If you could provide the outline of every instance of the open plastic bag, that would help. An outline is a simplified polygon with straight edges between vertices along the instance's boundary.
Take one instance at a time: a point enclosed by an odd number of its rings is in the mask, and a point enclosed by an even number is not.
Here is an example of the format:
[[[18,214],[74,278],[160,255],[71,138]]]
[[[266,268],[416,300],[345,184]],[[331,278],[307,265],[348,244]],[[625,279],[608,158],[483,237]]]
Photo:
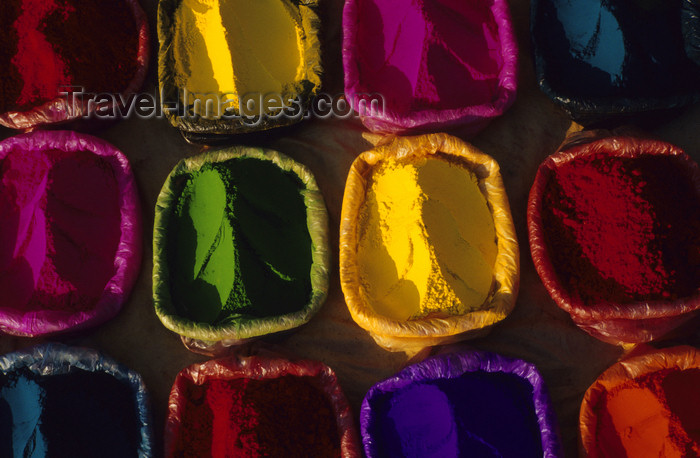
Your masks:
[[[392,351],[416,352],[424,347],[476,337],[485,334],[489,328],[505,318],[515,305],[519,284],[519,257],[518,244],[512,220],[508,199],[496,161],[472,146],[446,134],[431,134],[422,136],[397,138],[357,157],[350,169],[344,194],[340,228],[340,276],[341,284],[350,313],[357,324],[368,331],[379,345]],[[361,291],[358,257],[359,233],[358,224],[360,212],[365,200],[367,179],[374,166],[386,158],[409,158],[422,159],[440,155],[448,157],[474,173],[478,179],[480,190],[484,195],[494,222],[497,246],[496,260],[492,272],[495,285],[484,304],[479,308],[462,315],[453,315],[445,318],[427,317],[403,321],[392,319],[376,312],[372,305],[367,303]]]
[[[179,439],[188,432],[183,429],[182,419],[188,399],[187,388],[192,385],[200,386],[212,380],[230,380],[246,378],[258,381],[263,380],[277,379],[284,376],[309,377],[330,402],[337,422],[337,429],[342,457],[360,457],[360,449],[351,410],[332,370],[320,362],[303,360],[291,361],[270,356],[250,356],[248,357],[231,357],[193,365],[180,372],[176,378],[169,399],[169,407],[165,435],[165,456],[169,457],[174,456]],[[284,410],[285,399],[281,391],[280,396],[270,401],[279,405],[279,410]],[[231,430],[226,434],[232,434]]]
[[[113,146],[102,140],[91,136],[68,131],[40,131],[8,138],[0,143],[0,165],[8,156],[13,157],[13,164],[21,163],[30,152],[44,154],[48,157],[60,156],[61,152],[92,155],[100,162],[91,170],[65,167],[62,192],[71,195],[73,201],[86,202],[93,208],[81,208],[82,212],[74,216],[75,209],[61,199],[65,197],[62,193],[53,197],[58,202],[44,210],[39,203],[42,198],[46,198],[46,181],[30,184],[29,179],[39,172],[28,172],[20,165],[24,179],[17,182],[17,177],[7,176],[35,198],[29,199],[18,192],[8,192],[0,204],[7,209],[2,221],[3,268],[7,268],[6,277],[15,279],[8,284],[13,288],[37,291],[42,277],[38,274],[48,256],[63,256],[57,263],[58,279],[51,277],[47,282],[56,284],[52,297],[66,297],[69,306],[51,309],[46,304],[46,298],[34,302],[32,308],[27,308],[28,300],[10,302],[16,295],[6,289],[0,302],[0,329],[9,334],[32,337],[93,327],[114,317],[125,303],[138,276],[141,260],[141,210],[136,182],[127,158]],[[61,292],[60,281],[67,279],[83,285],[83,289],[93,289],[94,285],[84,283],[88,273],[80,271],[99,257],[95,250],[101,246],[103,234],[72,223],[86,214],[104,226],[108,223],[100,220],[101,202],[109,196],[89,194],[101,190],[104,176],[114,178],[118,222],[107,228],[118,237],[111,274],[104,274],[107,282],[95,303],[81,308],[72,307],[80,291],[74,290],[68,295]],[[49,230],[65,235],[67,224],[71,229],[72,244],[55,242],[57,254],[47,253],[47,236]],[[82,259],[74,254],[76,243],[83,243]],[[61,214],[61,221],[49,224],[45,221]],[[87,160],[82,156],[74,162],[84,166]],[[46,173],[48,177],[56,167],[52,165]],[[86,171],[97,172],[92,176],[86,176]],[[32,271],[23,267],[32,264]],[[99,263],[108,261],[100,258]]]

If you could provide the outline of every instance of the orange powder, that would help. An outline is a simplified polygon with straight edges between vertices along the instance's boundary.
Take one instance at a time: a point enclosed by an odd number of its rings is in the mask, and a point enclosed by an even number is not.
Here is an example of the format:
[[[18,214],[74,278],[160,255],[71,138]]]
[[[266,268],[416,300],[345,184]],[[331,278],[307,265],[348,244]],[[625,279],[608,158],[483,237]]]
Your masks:
[[[597,438],[597,456],[615,458],[633,457],[638,458],[652,457],[656,458],[662,456],[668,458],[696,456],[700,453],[700,395],[697,390],[700,385],[700,370],[696,369],[683,370],[665,369],[625,382],[604,394],[597,409],[598,419],[596,432]]]

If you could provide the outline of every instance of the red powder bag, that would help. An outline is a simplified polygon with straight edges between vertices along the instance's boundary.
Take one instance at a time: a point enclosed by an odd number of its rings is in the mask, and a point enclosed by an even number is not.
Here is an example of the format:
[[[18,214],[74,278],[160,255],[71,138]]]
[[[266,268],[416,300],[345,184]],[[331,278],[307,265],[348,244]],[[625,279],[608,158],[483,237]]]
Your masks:
[[[618,362],[603,373],[586,391],[580,411],[581,455],[592,458],[603,457],[617,458],[632,457],[675,457],[698,456],[700,452],[700,356],[697,349],[685,345],[657,351]]]
[[[586,133],[565,143],[559,152],[546,159],[540,167],[529,196],[528,217],[529,237],[532,256],[537,272],[556,304],[569,313],[576,324],[591,335],[612,344],[646,342],[663,336],[695,316],[700,308],[700,169],[680,148],[663,142],[622,136],[595,139],[599,134]]]
[[[432,130],[460,124],[467,133],[475,133],[484,128],[493,118],[502,114],[514,101],[516,92],[518,52],[507,2],[503,0],[475,0],[466,2],[461,0],[423,0],[399,2],[388,0],[347,0],[343,15],[343,63],[345,74],[345,95],[350,105],[361,117],[366,127],[375,132],[393,133],[412,130]]]
[[[311,361],[291,362],[283,359],[252,356],[226,358],[193,365],[180,372],[177,376],[170,395],[165,435],[165,457],[206,456],[217,457],[240,456],[325,456],[360,457],[360,449],[351,410],[332,370],[319,362]]]
[[[0,292],[0,330],[13,335],[34,336],[91,327],[110,319],[117,313],[126,299],[137,277],[141,258],[141,228],[140,205],[134,177],[126,157],[111,145],[97,138],[68,131],[40,132],[12,137],[0,143]]]
[[[115,0],[107,2],[68,0],[4,0],[0,14],[0,66],[3,70],[0,76],[0,125],[17,129],[28,129],[39,125],[63,122],[79,118],[95,111],[95,104],[88,104],[89,96],[70,96],[61,92],[83,91],[90,94],[109,94],[117,100],[101,100],[100,111],[117,107],[121,95],[123,100],[140,88],[145,78],[149,57],[149,36],[146,16],[137,0]]]

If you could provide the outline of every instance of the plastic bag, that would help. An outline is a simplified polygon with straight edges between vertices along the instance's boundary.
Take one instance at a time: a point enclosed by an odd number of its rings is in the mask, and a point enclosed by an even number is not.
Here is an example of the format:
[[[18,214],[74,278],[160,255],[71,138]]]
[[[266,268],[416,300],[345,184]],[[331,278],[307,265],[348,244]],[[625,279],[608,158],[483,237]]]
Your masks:
[[[41,125],[54,124],[74,120],[89,115],[95,111],[96,104],[88,104],[88,97],[71,97],[67,96],[62,96],[26,111],[12,111],[0,114],[0,125],[16,129],[29,129]],[[120,95],[125,100],[129,94],[136,93],[142,86],[145,78],[150,57],[149,31],[147,17],[137,0],[121,0],[132,8],[138,34],[137,67],[132,80],[126,88],[119,94],[115,94],[117,101]],[[109,40],[114,38],[105,36],[104,39]],[[9,29],[10,25],[2,24]],[[101,110],[106,108],[101,105]]]
[[[343,200],[340,230],[340,276],[341,284],[350,313],[357,324],[366,329],[380,346],[392,351],[415,352],[424,347],[476,337],[485,334],[491,326],[504,319],[514,307],[519,285],[519,251],[508,200],[498,165],[494,159],[459,139],[445,134],[430,134],[416,137],[395,138],[384,145],[362,154],[355,159],[349,172]],[[457,315],[446,318],[422,318],[405,321],[397,321],[376,313],[362,296],[357,257],[358,237],[358,221],[360,210],[365,199],[367,177],[376,163],[387,157],[405,157],[426,158],[439,153],[450,156],[475,173],[493,216],[497,240],[497,255],[493,273],[496,287],[482,307],[463,315]]]
[[[540,89],[580,124],[616,124],[643,120],[652,121],[659,117],[668,117],[673,111],[694,103],[700,98],[697,82],[700,77],[700,67],[688,58],[684,42],[697,40],[690,29],[681,30],[681,14],[680,1],[629,2],[622,0],[607,1],[571,0],[537,0],[532,2],[531,29],[536,76]]]
[[[208,354],[217,354],[231,346],[243,343],[250,339],[293,329],[309,321],[320,308],[327,296],[329,283],[330,255],[328,244],[328,218],[323,197],[311,172],[304,166],[276,151],[250,147],[229,147],[182,160],[168,176],[156,203],[153,245],[154,249],[153,294],[156,313],[165,327],[181,336],[184,344],[193,351]],[[228,161],[237,158],[253,158],[273,163],[281,169],[296,174],[305,186],[302,195],[306,209],[308,231],[311,238],[312,262],[310,277],[312,291],[308,302],[300,311],[274,316],[256,317],[248,315],[240,315],[231,322],[214,325],[198,322],[181,315],[175,307],[171,298],[171,280],[168,265],[168,226],[183,185],[183,178],[191,172],[200,169],[204,164]]]
[[[559,439],[555,414],[543,379],[533,364],[517,359],[511,359],[492,353],[473,351],[475,352],[451,353],[429,358],[419,363],[407,367],[392,377],[378,383],[369,390],[362,403],[360,417],[360,424],[364,450],[368,458],[384,456],[378,438],[372,435],[373,422],[378,421],[376,409],[377,403],[389,394],[415,386],[419,387],[428,385],[433,381],[449,379],[457,379],[465,373],[478,372],[513,374],[527,381],[532,387],[532,399],[541,437],[543,456],[552,458],[563,456]],[[479,397],[480,393],[466,391],[464,395]],[[456,435],[466,434],[467,430],[459,430]],[[499,412],[506,417],[509,412]],[[469,456],[468,450],[460,450]],[[445,419],[435,417],[436,421]],[[513,430],[508,434],[515,434]]]
[[[549,294],[557,305],[568,313],[576,325],[594,337],[615,345],[647,342],[662,337],[695,317],[700,309],[700,288],[689,297],[682,297],[676,300],[648,300],[622,304],[611,302],[588,304],[569,290],[559,278],[550,257],[544,235],[542,216],[542,200],[553,166],[588,154],[607,153],[616,156],[635,158],[644,155],[674,155],[680,167],[687,170],[689,181],[700,193],[700,170],[697,164],[679,148],[660,141],[623,136],[616,136],[606,131],[589,131],[576,134],[566,140],[557,153],[550,156],[541,164],[530,192],[527,212],[530,249],[535,268]]]
[[[5,301],[0,302],[0,329],[8,334],[31,337],[56,333],[63,331],[74,331],[95,326],[109,320],[117,314],[128,297],[139,273],[142,247],[141,210],[136,182],[127,158],[111,144],[95,137],[68,131],[40,131],[16,136],[0,142],[0,163],[10,152],[43,151],[89,152],[108,162],[117,184],[121,220],[120,225],[120,237],[114,260],[114,270],[98,301],[90,310],[80,311],[42,309],[29,311],[10,307]],[[16,240],[4,240],[6,244]]]
[[[335,375],[331,369],[319,362],[306,360],[292,361],[269,356],[257,356],[239,357],[235,356],[193,365],[180,372],[176,378],[170,394],[168,414],[165,433],[165,456],[173,456],[178,438],[184,433],[181,420],[187,396],[186,386],[193,384],[201,385],[210,380],[219,379],[228,380],[246,378],[258,380],[279,378],[284,376],[311,377],[315,379],[319,387],[331,403],[337,423],[338,436],[340,441],[341,455],[348,458],[360,456],[360,449],[352,413]],[[280,409],[284,408],[284,398],[279,398]]]
[[[0,356],[0,374],[7,375],[19,371],[27,371],[41,377],[77,373],[76,369],[89,372],[108,374],[128,386],[133,392],[133,400],[136,405],[138,420],[138,445],[137,452],[138,456],[144,458],[154,456],[154,448],[152,436],[152,421],[150,407],[150,400],[144,383],[140,375],[93,349],[77,347],[69,347],[62,344],[50,343],[40,345],[24,350]],[[71,437],[66,437],[63,446],[70,441]],[[76,413],[68,411],[63,413],[67,416]],[[114,450],[104,450],[106,456]]]
[[[434,130],[462,124],[466,133],[475,133],[506,111],[514,101],[516,93],[518,52],[508,5],[505,0],[461,2],[448,2],[449,6],[433,5],[429,2],[406,2],[400,7],[385,0],[348,0],[343,15],[343,63],[345,74],[345,96],[352,109],[359,113],[365,126],[374,132],[396,133],[414,130]]]
[[[613,435],[608,426],[599,426],[599,421],[610,417],[608,412],[609,394],[621,392],[621,385],[627,384],[628,388],[639,387],[639,383],[629,387],[631,381],[639,382],[640,378],[657,374],[663,377],[664,371],[690,371],[686,380],[681,382],[685,392],[679,391],[678,386],[670,388],[675,395],[676,403],[664,406],[658,405],[658,412],[649,404],[651,393],[640,400],[627,396],[628,409],[623,413],[626,422],[630,423],[629,428],[621,423],[619,427],[625,429],[626,440],[636,442],[631,446],[643,449],[643,454],[649,456],[691,456],[695,455],[686,450],[678,451],[653,447],[663,445],[664,441],[671,441],[671,432],[654,434],[659,426],[659,417],[671,415],[668,421],[677,423],[670,425],[675,436],[680,431],[687,430],[692,436],[696,436],[693,430],[695,420],[691,419],[698,408],[696,396],[689,397],[688,393],[697,391],[697,373],[700,369],[700,356],[697,349],[689,346],[679,346],[658,350],[649,347],[646,354],[626,359],[613,365],[600,375],[586,391],[581,407],[579,420],[581,455],[592,458],[601,456],[625,456],[619,453],[628,453],[628,456],[641,456],[631,454],[629,450],[625,451],[606,449],[611,443],[600,436],[602,431]],[[661,387],[652,388],[654,396],[658,398],[664,395],[657,390],[667,391],[669,386],[662,383]],[[620,439],[616,438],[614,446],[621,447]],[[663,404],[668,404],[668,400],[658,399]],[[642,383],[642,386],[649,386],[653,384]],[[636,432],[636,427],[645,428]],[[640,432],[644,437],[639,437]],[[626,407],[622,405],[618,409]]]
[[[264,103],[263,98],[268,95],[253,91],[248,94],[215,94],[219,102],[228,102],[232,96],[244,98],[251,94],[257,96],[249,99],[255,107],[242,111],[236,106],[221,106],[225,110],[206,117],[195,111],[193,104],[185,103],[182,92],[183,88],[178,85],[176,71],[177,58],[175,37],[181,24],[176,21],[179,8],[194,8],[181,0],[165,0],[159,2],[158,13],[159,59],[159,85],[166,116],[172,125],[180,130],[186,139],[198,142],[215,140],[217,135],[234,134],[266,130],[300,122],[310,102],[320,91],[322,73],[320,35],[320,19],[317,13],[318,0],[276,0],[292,17],[298,27],[297,44],[303,64],[303,72],[297,75],[293,84],[283,88],[280,101],[270,104]],[[263,27],[266,22],[259,16],[255,20],[260,22],[251,27]],[[223,20],[223,29],[239,26]],[[289,107],[281,112],[272,108],[283,106]],[[218,83],[234,85],[234,81],[222,81]],[[273,45],[278,48],[287,42]],[[197,96],[195,100],[207,100]],[[227,8],[233,9],[232,2]],[[180,60],[187,58],[181,55]],[[204,71],[204,66],[198,71]]]

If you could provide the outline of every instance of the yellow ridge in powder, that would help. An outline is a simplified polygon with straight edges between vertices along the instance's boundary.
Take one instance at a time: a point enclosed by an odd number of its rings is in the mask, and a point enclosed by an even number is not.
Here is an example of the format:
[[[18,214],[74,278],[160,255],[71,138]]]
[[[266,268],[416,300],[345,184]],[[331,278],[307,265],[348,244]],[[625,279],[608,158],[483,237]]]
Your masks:
[[[218,102],[222,102],[221,109],[230,108],[239,109],[240,99],[247,94],[278,94],[284,98],[293,85],[305,77],[304,47],[300,13],[286,0],[183,0],[176,12],[174,19],[176,26],[173,43],[176,84],[190,94],[185,102],[191,105],[198,100],[199,106],[195,105],[195,112],[206,117],[222,116],[217,107]],[[213,108],[205,111],[207,101]]]
[[[475,175],[465,168],[440,159],[430,158],[412,162],[383,161],[375,169],[368,184],[366,198],[360,213],[358,258],[362,294],[377,313],[396,320],[406,320],[429,316],[459,315],[481,307],[489,296],[493,282],[493,269],[497,253],[496,234],[492,216]]]

